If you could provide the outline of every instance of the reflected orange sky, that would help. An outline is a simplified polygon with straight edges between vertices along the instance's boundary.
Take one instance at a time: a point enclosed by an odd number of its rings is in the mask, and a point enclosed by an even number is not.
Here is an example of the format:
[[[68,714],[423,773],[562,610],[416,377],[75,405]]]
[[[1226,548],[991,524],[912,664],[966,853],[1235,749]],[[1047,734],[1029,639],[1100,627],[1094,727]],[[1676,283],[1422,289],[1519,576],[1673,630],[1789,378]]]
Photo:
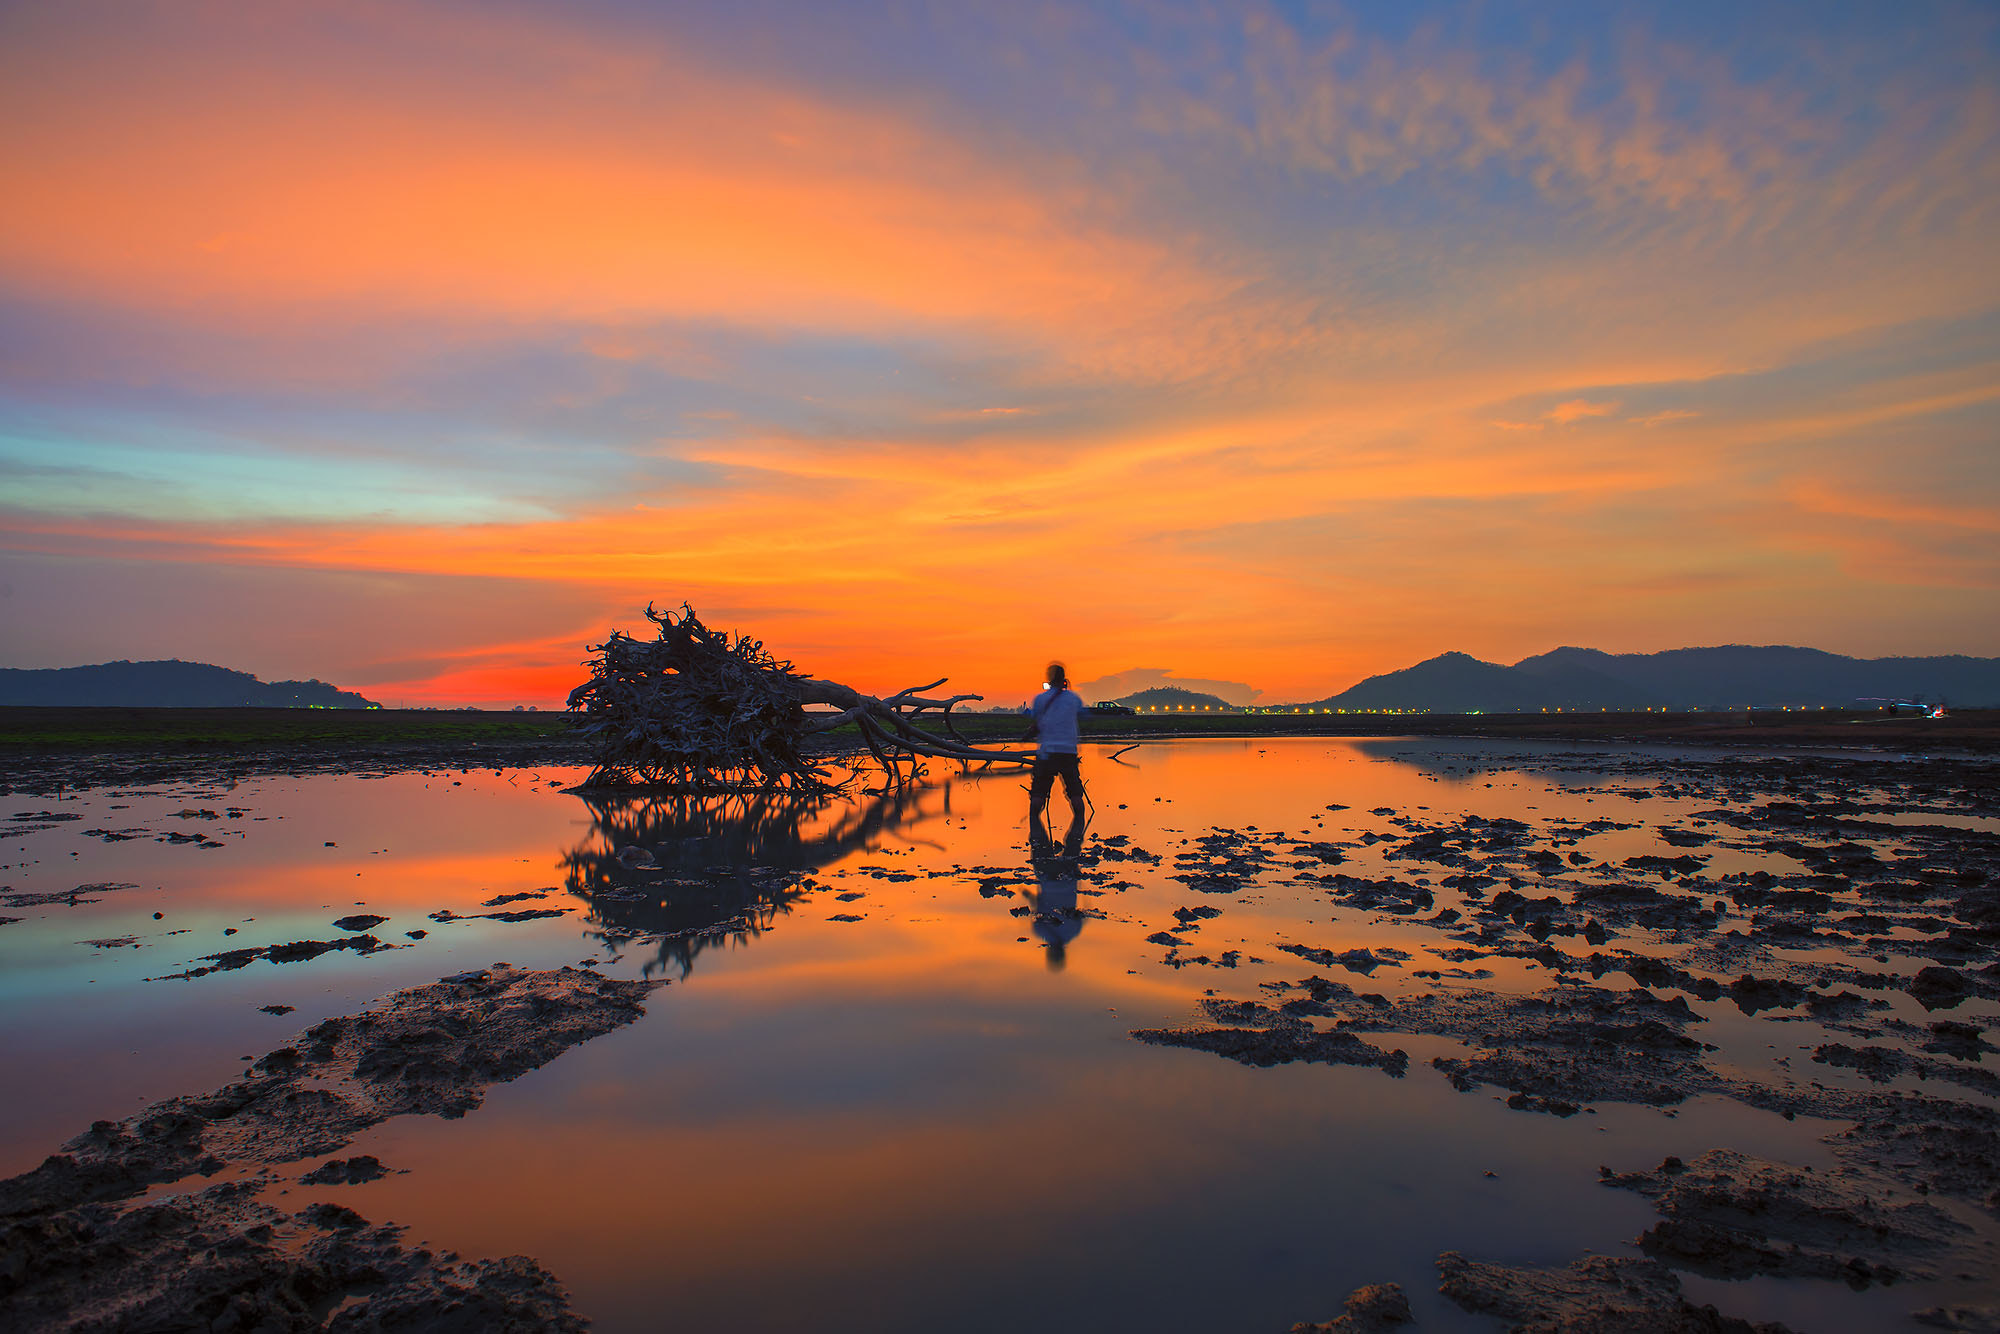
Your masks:
[[[1057,654],[1080,682],[1123,673],[1236,683],[1265,702],[1313,699],[1448,649],[1503,662],[1568,643],[1631,652],[1719,642],[1796,643],[1854,654],[2000,653],[2000,347],[1995,23],[1990,9],[1942,6],[1926,33],[1875,31],[1884,16],[1823,14],[1809,44],[1773,14],[1564,18],[1467,7],[1414,31],[1393,17],[1058,6],[1016,16],[834,19],[780,4],[704,18],[603,5],[18,5],[0,17],[0,164],[15,187],[0,221],[0,566],[10,612],[4,666],[183,656],[279,677],[321,676],[390,704],[558,704],[589,642],[682,599],[816,673],[882,692],[948,672],[955,687],[1018,703]]]

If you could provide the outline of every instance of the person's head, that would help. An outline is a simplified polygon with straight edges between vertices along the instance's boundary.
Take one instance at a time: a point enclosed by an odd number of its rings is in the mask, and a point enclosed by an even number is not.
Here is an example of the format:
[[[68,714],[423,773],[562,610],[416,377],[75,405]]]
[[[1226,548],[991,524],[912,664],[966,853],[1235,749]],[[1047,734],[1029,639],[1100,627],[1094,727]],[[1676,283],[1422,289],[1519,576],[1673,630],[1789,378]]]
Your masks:
[[[1051,662],[1047,667],[1045,673],[1045,682],[1050,689],[1061,689],[1067,686],[1068,682],[1064,665],[1059,662]]]

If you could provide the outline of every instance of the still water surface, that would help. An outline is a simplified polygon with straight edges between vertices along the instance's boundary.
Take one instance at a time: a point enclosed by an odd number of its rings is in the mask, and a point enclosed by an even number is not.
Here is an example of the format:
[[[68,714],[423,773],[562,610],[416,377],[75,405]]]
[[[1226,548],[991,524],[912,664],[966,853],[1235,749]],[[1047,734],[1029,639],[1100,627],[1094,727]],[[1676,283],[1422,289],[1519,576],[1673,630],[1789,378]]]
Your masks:
[[[1437,1251],[1511,1262],[1565,1263],[1591,1250],[1617,1253],[1655,1218],[1645,1199],[1596,1185],[1600,1162],[1625,1171],[1723,1146],[1829,1169],[1819,1125],[1706,1099],[1664,1112],[1606,1103],[1570,1120],[1509,1110],[1491,1088],[1461,1095],[1426,1065],[1454,1042],[1382,1035],[1412,1057],[1408,1076],[1316,1064],[1261,1069],[1130,1039],[1130,1029],[1189,1023],[1201,996],[1257,997],[1259,984],[1322,972],[1276,946],[1400,948],[1411,956],[1348,982],[1392,996],[1425,990],[1451,939],[1394,917],[1339,911],[1284,858],[1235,895],[1205,895],[1172,878],[1181,840],[1246,828],[1344,844],[1354,875],[1393,871],[1365,839],[1400,818],[1514,817],[1542,830],[1615,822],[1576,845],[1600,861],[1665,852],[1657,828],[1703,805],[1608,780],[1587,751],[1503,743],[1290,739],[1086,748],[1093,849],[1161,854],[1095,862],[1074,885],[1031,860],[1021,780],[984,776],[806,811],[664,802],[590,803],[564,790],[579,771],[486,770],[297,778],[13,799],[21,811],[70,815],[0,841],[0,882],[13,894],[125,885],[26,909],[0,932],[0,1061],[15,1092],[0,1103],[0,1174],[25,1170],[90,1121],[221,1084],[301,1028],[399,988],[500,961],[537,968],[592,961],[613,975],[669,978],[642,1018],[490,1093],[464,1120],[400,1118],[354,1142],[401,1174],[355,1187],[290,1188],[410,1226],[411,1237],[473,1255],[530,1254],[558,1274],[600,1330],[1274,1330],[1333,1315],[1356,1285],[1402,1282],[1425,1329],[1490,1328],[1434,1295]],[[1923,1293],[1768,1281],[1691,1282],[1695,1300],[1809,1329],[1900,1328]],[[172,979],[203,956],[232,947],[340,937],[332,919],[365,911],[393,949]],[[1815,1024],[1772,1028],[1714,1008],[1718,1061],[1763,1068],[1828,1039]],[[1488,987],[1530,992],[1550,981],[1531,961],[1495,958]],[[504,906],[569,910],[532,921],[434,918]],[[1758,869],[1769,855],[1718,844],[1708,872]],[[1192,933],[1176,927],[1176,907],[1220,908]],[[614,854],[635,844],[655,851],[659,867],[627,867]],[[1072,892],[1081,917],[1035,918]],[[1147,938],[1166,927],[1189,942],[1174,953]]]

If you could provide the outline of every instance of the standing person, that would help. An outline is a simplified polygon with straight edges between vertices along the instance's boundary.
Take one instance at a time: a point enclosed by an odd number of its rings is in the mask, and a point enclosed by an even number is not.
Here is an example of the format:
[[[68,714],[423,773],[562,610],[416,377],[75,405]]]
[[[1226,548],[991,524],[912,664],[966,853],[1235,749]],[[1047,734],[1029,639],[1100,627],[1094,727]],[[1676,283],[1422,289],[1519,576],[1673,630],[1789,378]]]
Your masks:
[[[1072,812],[1072,837],[1080,833],[1086,818],[1078,752],[1080,718],[1085,704],[1069,685],[1064,665],[1057,661],[1048,665],[1045,687],[1032,704],[1037,746],[1030,786],[1030,815],[1031,835],[1041,831],[1043,814],[1055,778],[1060,774]]]

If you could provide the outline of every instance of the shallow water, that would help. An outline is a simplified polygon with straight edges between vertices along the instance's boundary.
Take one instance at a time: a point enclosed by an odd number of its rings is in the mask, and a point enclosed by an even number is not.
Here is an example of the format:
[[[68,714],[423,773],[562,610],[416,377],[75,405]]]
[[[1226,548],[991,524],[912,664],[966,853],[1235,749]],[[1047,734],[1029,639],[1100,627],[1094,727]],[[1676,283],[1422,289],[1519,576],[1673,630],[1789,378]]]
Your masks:
[[[0,1102],[0,1175],[24,1171],[89,1122],[220,1084],[304,1026],[399,988],[498,961],[538,968],[589,960],[613,975],[670,978],[641,1019],[498,1088],[467,1118],[387,1121],[352,1145],[402,1172],[362,1186],[288,1189],[411,1226],[412,1237],[473,1255],[530,1254],[559,1275],[597,1328],[1274,1330],[1332,1316],[1354,1286],[1400,1281],[1425,1328],[1491,1328],[1435,1296],[1437,1252],[1551,1265],[1624,1246],[1656,1218],[1646,1199],[1597,1184],[1599,1163],[1628,1171],[1719,1146],[1834,1169],[1817,1124],[1706,1097],[1668,1111],[1604,1102],[1568,1119],[1507,1108],[1502,1090],[1457,1093],[1427,1062],[1457,1049],[1450,1039],[1372,1035],[1411,1056],[1409,1073],[1313,1064],[1259,1068],[1130,1039],[1130,1030],[1191,1023],[1201,996],[1257,997],[1259,984],[1326,974],[1393,998],[1464,984],[1449,970],[1483,966],[1486,989],[1533,992],[1552,980],[1532,959],[1449,957],[1460,941],[1410,919],[1330,903],[1308,858],[1280,853],[1231,893],[1199,893],[1174,858],[1218,828],[1341,844],[1345,871],[1434,886],[1439,908],[1463,903],[1432,866],[1383,858],[1411,826],[1508,816],[1598,865],[1681,853],[1660,829],[1708,830],[1707,875],[1799,866],[1698,818],[1716,799],[1647,782],[1648,766],[1674,752],[1483,742],[1268,739],[1086,748],[1093,816],[1078,884],[1031,862],[1020,779],[984,776],[813,810],[584,800],[563,790],[577,771],[465,771],[287,779],[13,798],[13,834],[0,825],[0,883],[8,895],[77,893],[78,901],[1,909],[0,1055],[17,1095]],[[1979,1294],[1979,1280],[1871,1288],[1765,1279],[1687,1284],[1729,1313],[1823,1331],[1903,1328],[1912,1309]],[[1855,1078],[1807,1060],[1829,1030],[1797,1017],[1743,1014],[1727,1000],[1699,1005],[1712,1063],[1775,1083]],[[372,933],[395,948],[172,977],[229,948],[341,937],[332,920],[356,912],[387,917]],[[1282,946],[1407,952],[1362,973],[1311,965]],[[657,851],[659,869],[621,866],[613,854],[634,844]],[[470,915],[541,907],[563,915],[509,923]],[[1081,917],[1036,918],[1072,891]],[[1173,914],[1184,906],[1221,910],[1189,930]],[[1870,815],[1894,823],[1952,823],[1947,814]],[[1952,1016],[1989,1024],[1995,1007],[1978,1001]],[[1907,995],[1889,993],[1901,1018],[1927,1017]],[[1910,974],[1926,960],[1889,957],[1877,967]]]

